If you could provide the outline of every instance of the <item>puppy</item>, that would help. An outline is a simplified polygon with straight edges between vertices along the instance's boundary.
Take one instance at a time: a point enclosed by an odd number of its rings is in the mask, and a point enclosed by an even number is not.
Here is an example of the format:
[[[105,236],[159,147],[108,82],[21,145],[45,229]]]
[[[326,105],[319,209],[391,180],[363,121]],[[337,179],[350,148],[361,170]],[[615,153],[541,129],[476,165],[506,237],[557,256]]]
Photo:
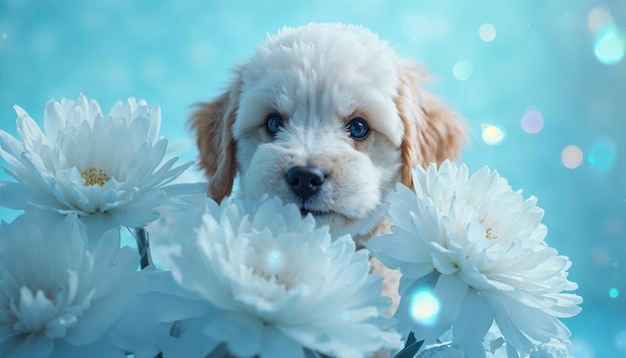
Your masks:
[[[239,178],[239,196],[255,199],[266,193],[298,205],[303,215],[313,214],[318,225],[328,225],[333,236],[351,234],[358,245],[372,237],[388,232],[390,223],[384,218],[385,199],[399,181],[412,188],[411,170],[415,167],[458,157],[465,137],[465,124],[459,115],[443,105],[422,87],[428,76],[418,65],[400,59],[389,45],[367,29],[350,25],[313,23],[299,28],[285,28],[261,44],[249,59],[234,69],[235,77],[225,93],[210,102],[201,104],[190,121],[197,135],[201,164],[209,180],[209,195],[218,202],[232,192],[235,178]],[[387,277],[384,290],[397,301],[397,273],[386,269],[373,259],[373,269]]]

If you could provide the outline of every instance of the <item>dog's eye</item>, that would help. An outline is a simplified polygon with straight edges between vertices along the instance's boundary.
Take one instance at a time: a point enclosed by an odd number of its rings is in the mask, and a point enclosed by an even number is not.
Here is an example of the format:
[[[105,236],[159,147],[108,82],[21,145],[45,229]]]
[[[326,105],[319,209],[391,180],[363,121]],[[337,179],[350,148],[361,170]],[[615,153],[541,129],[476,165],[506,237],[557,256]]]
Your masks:
[[[347,126],[347,128],[351,137],[356,140],[364,140],[369,133],[369,128],[365,120],[359,117],[354,117],[356,118],[351,119]]]
[[[275,136],[284,126],[284,121],[281,115],[276,113],[271,113],[273,114],[268,115],[266,121],[266,126],[267,130],[270,135]]]

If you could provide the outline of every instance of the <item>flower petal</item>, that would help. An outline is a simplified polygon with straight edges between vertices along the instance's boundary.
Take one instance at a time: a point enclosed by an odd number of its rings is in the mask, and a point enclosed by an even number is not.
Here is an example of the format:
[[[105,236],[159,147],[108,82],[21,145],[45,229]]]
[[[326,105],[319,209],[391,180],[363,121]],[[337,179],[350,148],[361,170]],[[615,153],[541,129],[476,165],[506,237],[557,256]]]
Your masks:
[[[466,355],[470,357],[485,357],[485,351],[482,342],[485,335],[493,323],[494,317],[491,306],[488,301],[484,298],[474,289],[470,289],[467,294],[456,319],[453,325],[453,343],[463,349]]]
[[[257,320],[252,317],[232,312],[224,312],[215,313],[213,320],[204,327],[204,332],[210,337],[215,340],[223,342],[228,342],[229,351],[236,356],[252,356],[256,354],[260,351],[263,328],[263,322]]]
[[[156,190],[141,194],[131,202],[126,205],[109,210],[109,213],[115,217],[122,225],[129,227],[141,227],[146,223],[156,220],[160,215],[156,208],[164,203],[167,199],[166,193],[164,191]]]
[[[42,333],[38,333],[36,334],[30,334],[23,336],[14,336],[0,344],[0,351],[5,356],[13,358],[23,358],[46,357],[50,355],[54,347],[54,340],[47,337]]]
[[[263,330],[263,340],[262,340],[259,354],[260,358],[287,357],[300,358],[304,358],[305,356],[303,347],[297,342],[287,336],[272,326],[265,326]]]

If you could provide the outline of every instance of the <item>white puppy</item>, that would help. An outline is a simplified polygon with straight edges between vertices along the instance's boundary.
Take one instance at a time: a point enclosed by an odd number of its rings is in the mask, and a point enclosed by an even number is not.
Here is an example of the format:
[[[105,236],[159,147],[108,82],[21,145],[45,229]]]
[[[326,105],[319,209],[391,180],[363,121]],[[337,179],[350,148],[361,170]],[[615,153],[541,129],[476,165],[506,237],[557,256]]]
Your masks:
[[[209,180],[209,195],[218,201],[231,193],[235,176],[240,175],[241,196],[258,199],[265,193],[299,205],[303,215],[311,213],[319,225],[328,225],[333,235],[350,234],[359,242],[388,231],[388,224],[383,217],[386,196],[400,182],[411,187],[411,168],[458,157],[464,136],[464,124],[457,114],[443,106],[421,87],[427,77],[417,65],[399,59],[391,47],[371,32],[361,27],[337,24],[311,24],[298,28],[286,28],[260,45],[253,56],[235,68],[235,78],[222,96],[202,105],[191,120],[196,131],[201,163]]]

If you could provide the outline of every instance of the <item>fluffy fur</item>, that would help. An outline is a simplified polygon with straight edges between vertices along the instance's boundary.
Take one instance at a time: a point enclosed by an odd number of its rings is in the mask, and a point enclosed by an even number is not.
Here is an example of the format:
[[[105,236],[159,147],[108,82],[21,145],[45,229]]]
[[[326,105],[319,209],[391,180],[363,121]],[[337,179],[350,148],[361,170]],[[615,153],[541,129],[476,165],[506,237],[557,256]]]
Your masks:
[[[239,176],[240,196],[259,199],[265,192],[297,204],[303,212],[314,214],[319,225],[328,225],[334,235],[351,234],[358,242],[386,232],[390,226],[383,216],[386,195],[400,182],[411,187],[411,168],[458,158],[464,138],[464,123],[458,115],[443,105],[422,87],[428,77],[418,65],[399,59],[388,44],[363,27],[337,24],[310,24],[299,28],[286,28],[260,45],[253,56],[234,69],[234,79],[225,93],[212,101],[201,104],[191,121],[196,132],[201,164],[209,180],[209,195],[218,201],[232,192],[234,179]],[[313,164],[324,172],[326,180],[315,194],[304,199],[292,190],[286,180],[286,173],[291,167]],[[371,131],[364,140],[353,140],[347,129],[348,122],[355,117],[364,118]],[[266,120],[271,113],[279,113],[285,121],[284,127],[274,137],[267,131]],[[376,271],[386,271],[379,263],[373,263]]]

